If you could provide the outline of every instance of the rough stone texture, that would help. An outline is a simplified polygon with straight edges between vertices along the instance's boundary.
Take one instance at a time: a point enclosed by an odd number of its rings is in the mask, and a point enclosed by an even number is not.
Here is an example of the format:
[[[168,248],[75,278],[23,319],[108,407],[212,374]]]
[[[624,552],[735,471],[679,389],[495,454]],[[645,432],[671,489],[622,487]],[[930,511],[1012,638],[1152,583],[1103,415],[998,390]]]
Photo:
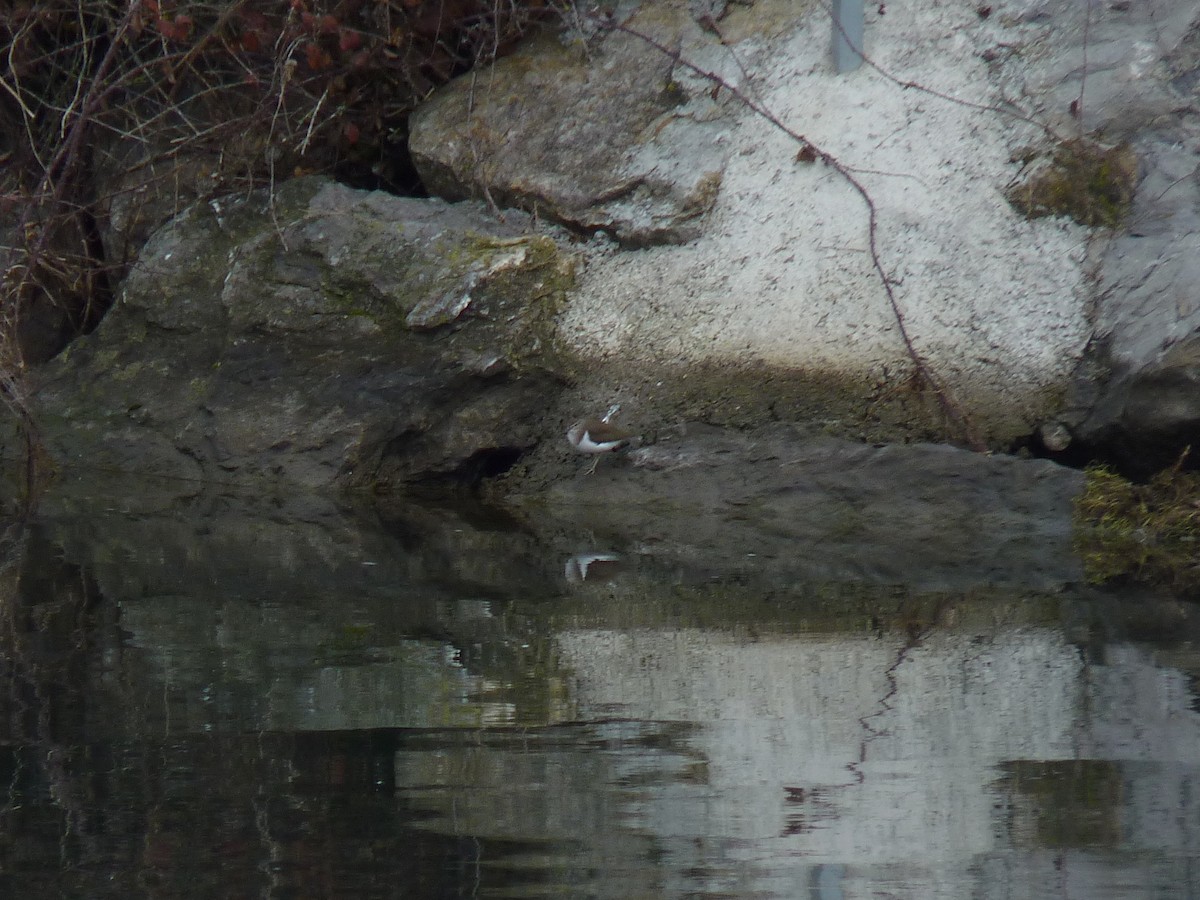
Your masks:
[[[152,154],[147,147],[114,138],[110,145],[100,149],[102,160],[97,172],[97,193],[99,197],[98,225],[106,260],[119,273],[136,258],[142,246],[158,228],[202,197],[236,192],[239,186],[236,178],[223,177],[222,166],[241,165],[240,176],[246,172],[246,158],[240,155],[236,159],[217,153],[176,157],[165,150]]]
[[[402,200],[306,181],[284,186],[268,211],[263,194],[194,207],[152,238],[102,329],[37,375],[37,415],[59,456],[193,479],[278,478],[311,486],[371,484],[492,472],[537,443],[562,454],[566,422],[620,401],[652,432],[695,418],[749,427],[768,418],[818,420],[833,433],[874,436],[863,423],[904,402],[908,364],[886,296],[867,258],[865,208],[829,165],[797,158],[795,140],[730,101],[730,93],[627,35],[611,34],[588,51],[545,42],[445,91],[414,123],[413,149],[426,148],[431,180],[449,193],[477,190],[456,166],[484,145],[493,200],[520,200],[496,175],[557,191],[559,216],[581,227],[610,229],[628,244],[697,236],[686,245],[630,250],[600,239],[587,244],[588,265],[565,313],[561,301],[572,279],[555,245],[521,212],[499,221],[480,203]],[[957,104],[895,81],[869,66],[841,78],[828,69],[828,28],[818,9],[772,0],[729,7],[718,25],[700,28],[682,1],[648,5],[630,21],[738,87],[853,171],[877,204],[879,250],[914,342],[998,445],[1036,429],[1048,448],[1071,452],[1071,440],[1143,461],[1167,462],[1198,434],[1197,159],[1200,137],[1194,99],[1200,61],[1200,3],[1090,6],[1088,27],[1069,0],[997,4],[990,15],[929,0],[869,12],[867,54],[889,73],[978,104]],[[1061,86],[1084,92],[1084,125],[1133,144],[1143,173],[1129,227],[1119,234],[1091,231],[1058,218],[1022,219],[1002,197],[1019,168],[1011,155],[1055,129],[1079,130]],[[1107,79],[1062,64],[1086,36]],[[796,371],[828,379],[828,395],[788,398]],[[700,382],[708,408],[670,409],[669,391]],[[1116,53],[1126,32],[1153,49],[1158,61],[1146,67]],[[720,188],[708,213],[695,190],[706,172]],[[1073,370],[1082,364],[1079,390],[1063,409]],[[567,392],[549,372],[585,376]],[[1132,104],[1153,114],[1125,131]],[[711,372],[741,372],[736,392]],[[542,89],[557,98],[553,115],[537,104]],[[560,346],[594,364],[560,363]],[[1004,97],[1018,117],[994,107]]]
[[[1145,366],[1147,381],[1133,393],[1151,398],[1169,348],[1195,332],[1196,154],[1200,141],[1195,88],[1200,84],[1200,2],[1079,3],[1074,0],[1010,0],[983,6],[920,2],[867,6],[866,54],[876,65],[837,77],[828,59],[829,23],[824,7],[772,0],[730,5],[715,30],[700,28],[681,1],[623,5],[624,21],[729,82],[854,172],[877,206],[879,251],[914,343],[994,444],[1005,445],[1043,427],[1077,442],[1136,439],[1147,417],[1124,404]],[[628,67],[611,64],[630,48],[628,35],[612,34],[596,42],[586,73],[562,77],[563,48],[546,44],[528,48],[517,62],[454,84],[414,120],[413,145],[436,189],[458,197],[491,185],[498,198],[522,199],[512,184],[577,183],[613,166],[593,166],[580,149],[603,135],[605,159],[628,160],[648,153],[681,159],[695,146],[656,128],[633,127],[591,97],[654,97],[654,90],[681,89],[677,114],[710,107],[721,111],[717,133],[723,163],[717,196],[691,243],[631,252],[597,241],[560,327],[565,342],[607,369],[593,406],[643,393],[631,364],[759,366],[837,377],[862,396],[895,397],[910,368],[890,306],[866,251],[866,209],[852,189],[827,166],[797,161],[798,144],[762,117],[742,109],[712,83],[677,62],[667,72],[651,47],[633,88]],[[1128,232],[1084,228],[1061,217],[1024,220],[1003,197],[1023,174],[1019,158],[1081,135],[1134,147],[1142,175]],[[1178,398],[1193,374],[1186,369],[1156,415],[1163,434],[1176,441],[1194,415]],[[479,129],[503,135],[503,166],[483,165],[465,149]],[[825,418],[853,420],[852,406],[830,398]],[[520,104],[541,104],[552,81],[550,115],[530,116]],[[1088,382],[1115,373],[1110,389],[1089,394]],[[681,196],[695,183],[684,177],[673,192]]]
[[[315,180],[299,180],[276,192],[271,206],[266,192],[195,206],[154,234],[124,286],[119,303],[92,336],[81,340],[36,375],[34,409],[52,453],[61,460],[206,481],[276,480],[312,487],[369,485],[376,488],[415,478],[471,476],[509,459],[537,439],[531,428],[551,380],[543,368],[553,357],[551,321],[572,273],[549,237],[522,236],[518,214],[501,226],[475,204],[454,205],[361,192]]]
[[[1200,439],[1200,403],[1197,399],[1197,340],[1200,328],[1200,169],[1200,104],[1196,104],[1200,74],[1200,3],[1162,0],[1140,3],[1077,4],[1068,0],[1043,0],[1003,5],[1003,12],[1028,24],[1030,61],[1019,81],[1008,85],[1058,131],[1077,129],[1111,141],[1127,141],[1139,158],[1139,182],[1129,222],[1102,245],[1093,297],[1093,338],[1057,427],[1068,429],[1074,442],[1068,453],[1101,453],[1142,474],[1174,462],[1182,448]]]
[[[463,597],[465,584],[534,601],[562,592],[563,580],[579,583],[567,566],[588,554],[613,556],[633,582],[703,588],[721,583],[756,588],[765,596],[812,584],[903,586],[912,593],[995,588],[1051,592],[1083,582],[1083,569],[1072,547],[1072,501],[1082,486],[1083,474],[1048,461],[981,455],[936,445],[874,447],[813,435],[800,427],[770,426],[742,433],[690,423],[662,435],[657,442],[604,461],[588,476],[584,459],[548,489],[507,497],[502,508],[469,503],[427,507],[405,496],[363,499],[349,516],[344,499],[292,489],[273,496],[209,485],[117,477],[101,484],[92,470],[54,485],[39,507],[39,515],[72,531],[71,554],[85,558],[107,594],[120,598],[195,596],[211,605],[211,584],[222,584],[224,597],[260,598],[272,583],[286,594],[363,598],[425,579]]]
[[[993,15],[1022,27],[1025,64],[1012,71],[1024,101],[1031,104],[1040,119],[1061,134],[1081,131],[1113,141],[1132,139],[1157,126],[1165,116],[1187,111],[1190,104],[1185,80],[1195,77],[1197,28],[1200,7],[1190,0],[1144,0],[1137,2],[1076,3],[1071,0],[1012,0],[994,6]]]
[[[524,208],[577,229],[606,232],[624,244],[638,246],[686,241],[699,235],[699,218],[710,210],[717,195],[729,147],[724,142],[728,125],[722,106],[707,95],[686,94],[674,78],[671,60],[639,39],[616,34],[591,54],[548,37],[502,60],[488,70],[457,80],[419,109],[412,117],[410,151],[428,190],[451,199],[488,196],[496,203]],[[689,20],[673,8],[663,12],[672,29]]]
[[[1200,442],[1200,278],[1200,178],[1200,129],[1190,128],[1161,133],[1147,137],[1141,144],[1144,173],[1128,232],[1115,239],[1102,263],[1096,324],[1096,372],[1086,370],[1074,395],[1074,408],[1066,413],[1079,442],[1145,472],[1172,463],[1182,448]]]
[[[655,442],[602,462],[591,476],[581,461],[573,478],[563,479],[535,493],[528,527],[547,536],[566,534],[578,541],[583,524],[591,540],[572,545],[574,552],[614,552],[633,565],[659,566],[675,571],[682,582],[701,583],[710,578],[733,578],[774,586],[817,581],[907,584],[917,590],[960,590],[985,584],[1052,590],[1083,579],[1080,564],[1072,549],[1072,500],[1081,488],[1083,475],[1048,461],[984,456],[944,446],[920,445],[874,447],[818,436],[793,426],[770,426],[742,433],[692,423],[659,435]]]

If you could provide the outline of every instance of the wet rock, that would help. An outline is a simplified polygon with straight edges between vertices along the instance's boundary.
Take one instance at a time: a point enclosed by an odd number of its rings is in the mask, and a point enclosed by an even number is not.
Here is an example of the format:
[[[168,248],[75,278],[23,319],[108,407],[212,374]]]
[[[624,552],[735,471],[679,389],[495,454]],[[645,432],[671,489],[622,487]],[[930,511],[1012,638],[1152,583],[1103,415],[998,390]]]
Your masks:
[[[816,435],[796,427],[774,426],[742,432],[689,424],[599,468],[594,475],[577,474],[531,496],[511,495],[506,504],[527,516],[527,526],[551,543],[555,535],[588,533],[587,553],[618,555],[626,567],[673,571],[688,584],[717,578],[777,586],[806,582],[860,582],[904,584],[921,591],[960,590],[986,585],[1054,590],[1083,580],[1082,568],[1072,549],[1072,501],[1082,486],[1083,474],[1047,461],[981,455],[945,446],[919,445],[874,447]]]

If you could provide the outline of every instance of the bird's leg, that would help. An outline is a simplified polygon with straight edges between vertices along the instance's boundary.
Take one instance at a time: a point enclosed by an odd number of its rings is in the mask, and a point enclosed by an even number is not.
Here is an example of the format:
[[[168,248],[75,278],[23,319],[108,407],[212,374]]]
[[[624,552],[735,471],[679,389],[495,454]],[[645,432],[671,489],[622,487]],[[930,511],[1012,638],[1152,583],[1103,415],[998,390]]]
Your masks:
[[[586,475],[592,475],[596,470],[598,464],[600,460],[600,455],[598,454],[593,457],[591,464],[585,472]]]

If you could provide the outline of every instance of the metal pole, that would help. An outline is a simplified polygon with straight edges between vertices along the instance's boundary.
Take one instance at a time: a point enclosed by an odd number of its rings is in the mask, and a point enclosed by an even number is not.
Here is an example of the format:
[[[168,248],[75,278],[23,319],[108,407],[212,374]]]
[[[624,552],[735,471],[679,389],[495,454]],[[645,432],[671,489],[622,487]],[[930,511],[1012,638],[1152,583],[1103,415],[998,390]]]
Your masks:
[[[832,53],[835,67],[838,74],[856,70],[861,65],[864,34],[864,7],[863,0],[832,0]]]

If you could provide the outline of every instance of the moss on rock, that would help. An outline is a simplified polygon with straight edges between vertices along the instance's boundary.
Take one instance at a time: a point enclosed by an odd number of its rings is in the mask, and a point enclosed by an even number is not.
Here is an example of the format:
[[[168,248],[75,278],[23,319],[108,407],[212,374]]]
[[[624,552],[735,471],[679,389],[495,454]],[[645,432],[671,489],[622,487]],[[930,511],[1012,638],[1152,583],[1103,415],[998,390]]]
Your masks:
[[[1008,189],[1008,198],[1014,207],[1030,218],[1064,214],[1085,227],[1116,228],[1125,220],[1131,206],[1138,170],[1136,153],[1126,144],[1109,147],[1084,139],[1074,139],[1059,144],[1048,159],[1037,162],[1038,155],[1030,150],[1022,161],[1034,167],[1030,175]]]
[[[1178,591],[1193,591],[1200,586],[1200,567],[1197,563],[1197,551],[1200,540],[1200,474],[1181,471],[1182,457],[1176,465],[1159,473],[1144,484],[1130,482],[1104,465],[1088,468],[1085,487],[1075,503],[1076,547],[1083,561],[1088,579],[1095,584],[1123,578],[1169,587]]]

